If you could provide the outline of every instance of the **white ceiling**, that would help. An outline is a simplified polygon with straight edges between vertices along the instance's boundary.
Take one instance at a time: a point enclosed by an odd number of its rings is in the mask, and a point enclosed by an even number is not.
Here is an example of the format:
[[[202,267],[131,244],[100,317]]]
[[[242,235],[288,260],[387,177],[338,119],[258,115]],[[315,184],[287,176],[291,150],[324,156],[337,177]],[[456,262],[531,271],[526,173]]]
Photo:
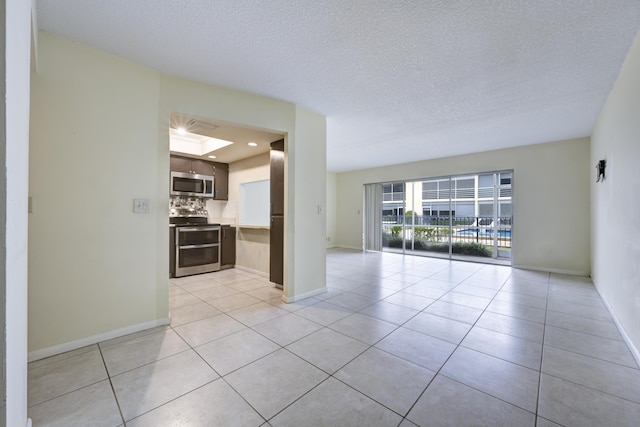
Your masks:
[[[343,171],[591,135],[597,117],[640,26],[640,0],[438,0],[391,1],[385,0],[189,0],[36,0],[39,28],[171,74],[298,103],[327,116],[327,160],[330,171]]]

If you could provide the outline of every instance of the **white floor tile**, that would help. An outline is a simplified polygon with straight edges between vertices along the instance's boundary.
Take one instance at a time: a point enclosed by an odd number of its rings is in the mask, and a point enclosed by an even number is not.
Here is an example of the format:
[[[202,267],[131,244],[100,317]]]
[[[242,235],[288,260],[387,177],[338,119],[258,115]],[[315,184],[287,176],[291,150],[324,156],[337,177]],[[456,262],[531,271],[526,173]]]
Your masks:
[[[40,363],[28,369],[28,405],[32,406],[98,382],[107,378],[107,373],[99,349],[95,349],[87,352],[81,352],[71,357],[65,358],[59,358],[54,362],[46,364]]]
[[[218,378],[218,376],[194,351],[190,350],[118,375],[112,378],[113,387],[125,421],[129,420],[153,409]]]
[[[28,408],[28,415],[32,420],[34,426],[41,427],[84,427],[89,425],[97,427],[112,427],[121,425],[123,421],[110,384],[107,379],[77,390],[32,407]]]
[[[252,427],[261,425],[265,420],[254,410],[223,380],[219,379],[207,384],[139,417],[127,422],[127,427],[168,426],[178,426],[201,427],[217,426]]]
[[[468,348],[511,362],[539,371],[540,369],[542,357],[542,343],[531,341],[494,331],[474,326],[462,342],[461,346]]]
[[[171,329],[141,336],[136,338],[102,348],[102,355],[110,376],[113,376],[141,366],[184,351],[189,349],[189,345]]]
[[[331,329],[371,345],[375,343],[396,329],[396,325],[359,313],[355,313],[330,325]]]
[[[637,369],[638,366],[630,351],[624,342],[582,333],[547,325],[545,329],[545,345],[552,346],[584,355],[623,365],[629,367]]]
[[[332,374],[370,347],[362,342],[339,333],[327,328],[324,328],[287,346],[287,349],[324,371]]]
[[[399,414],[404,416],[413,405],[434,376],[434,372],[372,347],[352,361],[336,373],[334,377],[340,380]]]
[[[542,369],[544,373],[551,375],[607,393],[635,402],[640,404],[640,370],[585,356],[552,347],[546,346],[544,350],[544,355]]]
[[[535,427],[535,415],[518,407],[443,376],[438,375],[406,417],[417,425],[424,426],[486,427]]]
[[[286,350],[282,349],[265,357],[226,376],[226,381],[239,393],[266,419],[271,418],[328,377],[326,373],[308,363]]]
[[[190,346],[195,347],[214,340],[237,332],[247,327],[224,313],[216,316],[193,322],[173,328]]]
[[[606,426],[627,427],[637,427],[640,419],[640,404],[635,403],[564,380],[543,373],[541,377],[539,411],[540,416],[564,426],[573,426],[596,427]]]
[[[225,375],[279,349],[281,347],[250,329],[245,329],[238,332],[205,344],[195,348],[205,361],[221,375]]]
[[[536,412],[539,372],[487,355],[461,347],[459,347],[440,371],[441,374],[469,386],[485,392],[493,396],[506,401],[530,412]]]
[[[256,325],[252,328],[256,331],[282,346],[285,346],[322,328],[322,326],[316,323],[292,313],[292,314],[283,315]]]
[[[376,347],[387,352],[435,372],[440,369],[455,349],[455,345],[446,341],[419,333],[403,327],[396,330],[383,340],[376,344]]]
[[[356,426],[379,427],[397,426],[402,419],[400,416],[339,381],[332,378],[327,380],[270,420],[270,424],[275,427],[297,427]]]

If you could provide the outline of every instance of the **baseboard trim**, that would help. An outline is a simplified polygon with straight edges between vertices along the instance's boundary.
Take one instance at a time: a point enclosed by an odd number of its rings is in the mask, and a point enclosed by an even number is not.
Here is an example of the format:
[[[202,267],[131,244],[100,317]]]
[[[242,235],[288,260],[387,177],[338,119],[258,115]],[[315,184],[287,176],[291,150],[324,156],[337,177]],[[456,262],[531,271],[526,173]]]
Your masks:
[[[594,283],[596,290],[600,296],[616,325],[623,338],[630,350],[639,367],[640,365],[640,353],[639,349],[635,346],[630,337],[617,317],[614,310],[605,297]]]
[[[555,269],[551,268],[522,265],[516,264],[512,264],[513,268],[529,270],[561,274],[577,276],[587,277],[591,276],[589,272],[574,270]]]
[[[130,334],[153,328],[170,324],[170,317],[164,318],[137,324],[99,334],[46,348],[34,351],[28,354],[28,362],[32,362],[41,359],[74,350],[108,340],[121,337]]]
[[[327,289],[325,285],[324,287],[311,291],[291,297],[286,297],[284,294],[282,297],[282,301],[286,303],[290,303],[305,299],[311,297],[325,293]]]
[[[332,248],[346,249],[354,250],[362,252],[364,251],[362,247],[355,247],[343,245],[336,245]]]
[[[235,268],[239,270],[243,271],[264,277],[269,278],[269,274],[270,273],[261,271],[238,265],[235,265]]]

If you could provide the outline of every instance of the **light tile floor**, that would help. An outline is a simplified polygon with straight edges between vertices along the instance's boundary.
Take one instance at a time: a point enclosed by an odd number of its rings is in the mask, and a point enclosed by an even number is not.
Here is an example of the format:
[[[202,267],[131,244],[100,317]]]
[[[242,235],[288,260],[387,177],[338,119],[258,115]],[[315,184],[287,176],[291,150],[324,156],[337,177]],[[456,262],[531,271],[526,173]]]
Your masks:
[[[282,304],[279,292],[265,279],[236,269],[170,280],[171,326],[141,332],[31,363],[29,367],[29,415],[36,426],[339,426],[640,426],[640,370],[589,279],[486,265],[390,254],[332,250],[327,253],[327,293],[291,304]]]

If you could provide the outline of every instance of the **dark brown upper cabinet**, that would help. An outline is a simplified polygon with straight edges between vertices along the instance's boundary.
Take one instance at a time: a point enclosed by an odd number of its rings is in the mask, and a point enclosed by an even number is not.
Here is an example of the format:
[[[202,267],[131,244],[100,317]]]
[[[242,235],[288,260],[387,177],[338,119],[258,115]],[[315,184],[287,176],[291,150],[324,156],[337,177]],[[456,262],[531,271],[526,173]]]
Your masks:
[[[284,215],[284,140],[280,140],[275,142],[271,143],[270,158],[270,194],[271,204],[270,215]]]
[[[277,287],[282,288],[283,284],[284,268],[284,213],[285,209],[284,200],[285,185],[284,156],[284,140],[281,140],[271,143],[270,158],[270,190],[271,210],[270,233],[270,281],[276,283]]]

